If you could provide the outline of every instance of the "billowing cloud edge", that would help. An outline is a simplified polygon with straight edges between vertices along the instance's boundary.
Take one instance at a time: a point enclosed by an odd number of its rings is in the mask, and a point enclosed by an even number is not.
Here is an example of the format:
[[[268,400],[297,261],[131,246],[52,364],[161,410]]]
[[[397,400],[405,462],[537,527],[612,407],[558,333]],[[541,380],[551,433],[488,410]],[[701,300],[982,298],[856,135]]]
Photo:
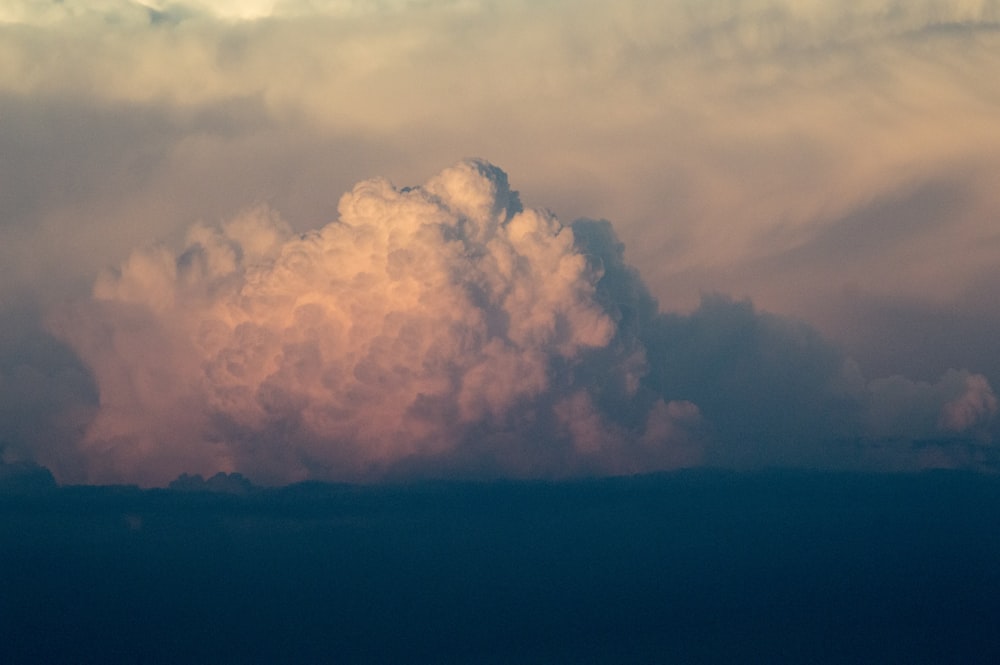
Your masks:
[[[896,377],[868,382],[856,366],[807,326],[755,310],[752,304],[712,295],[691,315],[661,314],[608,222],[581,220],[566,226],[545,210],[525,208],[502,170],[483,160],[467,160],[446,169],[419,187],[398,188],[381,177],[361,182],[339,200],[339,219],[308,233],[295,233],[276,211],[255,207],[217,226],[195,224],[179,248],[157,245],[138,250],[95,282],[92,296],[52,317],[51,332],[70,346],[90,370],[100,394],[98,410],[73,450],[84,462],[88,481],[162,485],[183,474],[241,473],[256,482],[279,483],[308,479],[363,480],[417,473],[534,476],[634,473],[706,464],[743,467],[782,465],[901,467],[926,464],[903,449],[884,460],[842,442],[948,439],[988,449],[998,401],[984,376],[953,370],[933,385]],[[978,464],[993,458],[980,454],[957,464]]]

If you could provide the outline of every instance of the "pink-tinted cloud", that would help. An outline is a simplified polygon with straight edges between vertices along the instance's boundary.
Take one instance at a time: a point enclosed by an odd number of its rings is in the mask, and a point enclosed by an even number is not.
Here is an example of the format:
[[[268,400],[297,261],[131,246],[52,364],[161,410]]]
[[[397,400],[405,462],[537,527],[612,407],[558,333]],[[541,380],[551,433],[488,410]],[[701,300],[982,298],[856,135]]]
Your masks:
[[[616,334],[616,323],[595,296],[602,271],[578,248],[573,231],[545,212],[523,208],[502,171],[482,161],[467,161],[445,170],[422,187],[400,190],[382,178],[362,182],[340,200],[340,218],[314,232],[296,235],[274,212],[255,208],[217,228],[194,226],[179,252],[162,245],[135,251],[119,268],[98,278],[92,297],[61,318],[55,327],[92,370],[100,391],[100,409],[81,443],[93,479],[164,483],[184,472],[239,472],[277,482],[313,477],[363,478],[410,457],[447,455],[486,425],[490,435],[539,436],[538,446],[568,445],[569,457],[591,458],[599,471],[628,440],[643,438],[646,445],[668,447],[697,415],[695,407],[657,403],[646,427],[632,431],[593,409],[585,380],[555,386],[556,367],[568,375],[590,350],[608,348]],[[605,370],[624,375],[637,369],[624,358]],[[662,466],[692,461],[690,454],[659,456]]]
[[[869,416],[871,433],[880,436],[906,436],[912,439],[929,438],[937,436],[965,435],[982,433],[997,413],[997,399],[985,376],[964,371],[949,370],[935,383],[912,380],[898,375],[873,381],[870,385],[872,400]]]
[[[256,207],[218,226],[194,225],[177,250],[163,244],[136,250],[117,269],[101,274],[90,296],[53,318],[53,329],[93,372],[100,406],[76,447],[89,480],[163,484],[184,473],[240,473],[259,481],[283,482],[312,478],[364,480],[409,473],[546,475],[634,473],[704,464],[744,467],[780,465],[852,468],[870,463],[874,455],[855,450],[885,440],[928,441],[944,435],[986,443],[998,403],[984,376],[951,370],[935,385],[898,377],[867,382],[857,365],[806,325],[757,311],[751,303],[711,296],[691,315],[662,314],[636,270],[628,265],[610,223],[581,220],[567,227],[548,212],[523,207],[503,171],[485,161],[466,160],[441,172],[421,187],[400,189],[381,177],[361,182],[340,199],[338,219],[312,232],[296,233],[272,209]]]

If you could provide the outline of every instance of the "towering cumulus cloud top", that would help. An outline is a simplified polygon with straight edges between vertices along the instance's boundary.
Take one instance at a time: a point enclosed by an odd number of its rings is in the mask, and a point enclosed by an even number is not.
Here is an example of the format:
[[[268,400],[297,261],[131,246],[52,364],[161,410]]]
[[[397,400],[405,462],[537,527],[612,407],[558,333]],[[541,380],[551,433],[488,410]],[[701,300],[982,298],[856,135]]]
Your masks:
[[[603,424],[590,395],[594,379],[634,384],[626,375],[641,370],[642,361],[625,357],[604,360],[608,376],[576,375],[575,367],[596,349],[607,349],[616,335],[616,318],[595,296],[603,267],[577,244],[573,231],[544,211],[524,210],[500,168],[470,159],[442,172],[422,187],[398,189],[382,178],[362,182],[339,201],[340,220],[299,236],[269,209],[256,209],[218,227],[194,226],[179,253],[160,246],[133,253],[120,269],[100,277],[93,298],[62,322],[61,331],[95,374],[101,407],[82,444],[94,479],[163,483],[184,472],[239,471],[269,482],[310,478],[362,478],[433,460],[439,465],[486,465],[488,472],[548,473],[611,464],[616,452],[604,450]],[[669,419],[697,416],[692,406],[658,405],[635,433],[669,439]]]
[[[164,484],[183,473],[239,472],[259,482],[289,482],[308,478],[361,480],[412,474],[551,476],[584,473],[630,473],[697,464],[787,464],[846,463],[866,455],[836,443],[868,436],[965,436],[982,443],[998,405],[984,377],[954,370],[934,386],[897,377],[866,383],[858,369],[810,330],[723,298],[708,298],[693,315],[661,315],[607,222],[581,220],[567,227],[548,212],[524,208],[503,171],[484,161],[467,160],[445,170],[420,187],[399,189],[383,178],[361,182],[339,201],[339,219],[315,231],[297,235],[273,210],[253,209],[217,227],[195,225],[178,252],[161,245],[134,252],[120,267],[99,277],[91,297],[57,319],[54,328],[91,370],[100,394],[100,406],[77,447],[88,480]]]

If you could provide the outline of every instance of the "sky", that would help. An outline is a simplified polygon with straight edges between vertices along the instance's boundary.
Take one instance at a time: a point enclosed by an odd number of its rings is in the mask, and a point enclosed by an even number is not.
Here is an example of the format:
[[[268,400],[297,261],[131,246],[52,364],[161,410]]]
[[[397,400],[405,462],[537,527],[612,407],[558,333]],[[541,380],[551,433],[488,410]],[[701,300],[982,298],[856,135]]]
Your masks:
[[[60,482],[164,485],[183,473],[239,473],[264,484],[425,476],[550,477],[626,474],[694,466],[864,469],[997,468],[1000,304],[1000,123],[1000,3],[987,1],[721,2],[417,1],[160,2],[7,0],[0,9],[0,447],[3,463],[30,461],[48,467]]]

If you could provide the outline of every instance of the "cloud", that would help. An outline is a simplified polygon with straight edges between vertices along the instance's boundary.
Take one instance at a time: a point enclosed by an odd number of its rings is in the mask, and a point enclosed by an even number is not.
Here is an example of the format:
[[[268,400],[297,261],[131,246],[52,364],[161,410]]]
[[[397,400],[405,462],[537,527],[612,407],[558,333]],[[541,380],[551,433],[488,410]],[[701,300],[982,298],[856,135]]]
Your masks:
[[[543,210],[525,208],[502,170],[484,161],[468,160],[446,169],[419,187],[398,188],[380,177],[359,183],[339,200],[339,219],[309,233],[296,233],[270,208],[254,208],[218,226],[195,225],[177,250],[162,244],[137,250],[117,269],[100,275],[91,297],[53,319],[53,329],[91,369],[100,393],[100,407],[79,445],[91,480],[163,484],[183,473],[241,473],[256,481],[285,482],[308,478],[361,479],[413,473],[546,475],[631,473],[683,466],[850,465],[837,443],[872,436],[926,436],[925,420],[952,434],[980,433],[996,413],[996,399],[983,376],[952,372],[936,388],[898,378],[866,384],[857,366],[806,325],[755,310],[751,303],[711,296],[691,315],[662,314],[636,270],[624,261],[624,249],[608,222],[581,220],[567,227]]]
[[[439,165],[466,154],[487,154],[519,173],[533,198],[543,200],[567,220],[589,215],[613,219],[657,297],[670,308],[693,309],[704,290],[746,295],[769,309],[823,321],[806,300],[825,300],[845,282],[839,261],[796,270],[795,258],[845,252],[843,236],[861,225],[887,250],[885,264],[873,261],[867,243],[851,247],[852,280],[888,295],[947,300],[997,263],[993,226],[1000,93],[989,74],[997,68],[1000,10],[996,1],[901,3],[875,0],[837,5],[769,0],[746,2],[619,2],[323,2],[183,3],[108,2],[6,3],[7,19],[0,26],[0,91],[5,95],[0,137],[22,137],[8,155],[0,197],[39,187],[40,210],[19,220],[20,234],[3,238],[14,266],[23,246],[33,255],[60,247],[59,231],[78,224],[105,239],[133,235],[123,247],[88,247],[87,256],[117,264],[132,246],[179,232],[193,219],[217,220],[254,201],[274,201],[300,231],[330,217],[317,191],[348,189],[360,173],[383,173],[400,182],[421,182]],[[916,225],[920,237],[897,243],[898,233],[909,232],[904,206],[883,205],[944,182],[951,188]],[[82,153],[73,139],[68,159],[44,137],[92,137]],[[34,161],[49,178],[18,178],[16,166]],[[81,197],[73,205],[53,193],[70,188]],[[86,263],[74,283],[91,280],[95,262]]]
[[[65,482],[83,480],[81,461],[75,446],[96,411],[98,394],[90,374],[77,357],[66,345],[49,334],[39,330],[38,314],[24,305],[7,310],[0,324],[0,464],[22,465],[40,459]]]
[[[698,416],[693,405],[655,403],[632,429],[596,407],[589,395],[606,382],[635,395],[644,364],[634,341],[611,350],[618,326],[596,297],[603,270],[578,248],[573,231],[544,211],[524,209],[503,172],[484,161],[467,161],[445,170],[422,187],[398,189],[382,178],[361,182],[339,201],[340,219],[313,232],[296,235],[275,213],[258,207],[216,228],[193,226],[179,252],[160,245],[134,252],[118,270],[104,273],[94,286],[93,298],[62,318],[55,327],[92,370],[101,394],[101,408],[81,444],[95,478],[162,483],[184,472],[241,472],[275,482],[312,477],[365,477],[412,457],[447,455],[473,437],[537,437],[537,446],[560,448],[516,460],[534,473],[561,473],[577,464],[601,469],[612,462],[627,439],[643,439],[643,445],[665,445]],[[581,366],[598,350],[599,371]]]
[[[870,415],[873,434],[885,436],[905,436],[911,439],[926,439],[934,436],[983,433],[997,412],[997,399],[985,377],[965,371],[949,370],[937,383],[931,383],[895,376],[873,381],[871,387],[873,397]]]
[[[775,441],[790,441],[818,413],[835,432],[864,432],[871,422],[869,378],[899,375],[934,386],[950,370],[964,368],[996,387],[1000,372],[991,344],[1000,316],[994,293],[1000,249],[996,228],[1000,92],[991,73],[1000,68],[1000,6],[995,0],[900,2],[868,0],[837,5],[785,0],[679,2],[554,2],[289,0],[252,2],[81,0],[47,3],[14,0],[0,6],[0,320],[18,317],[22,304],[35,311],[27,337],[44,335],[39,322],[86,292],[103,266],[116,265],[168,294],[178,287],[157,271],[203,241],[187,236],[193,223],[226,246],[243,247],[220,229],[257,206],[279,212],[289,241],[338,216],[335,196],[369,173],[401,183],[428,182],[437,168],[464,155],[487,155],[516,173],[525,200],[544,202],[573,232],[575,246],[588,257],[602,256],[604,276],[594,284],[596,304],[616,323],[610,343],[581,350],[573,377],[600,362],[621,368],[620,385],[635,387],[634,397],[618,399],[589,373],[584,394],[550,379],[544,431],[572,435],[555,414],[601,414],[592,424],[624,442],[641,439],[657,400],[696,403],[703,421],[695,430],[717,442],[690,457],[722,463],[822,459],[826,453],[734,448],[738,420],[700,377],[714,374],[730,382],[729,393],[761,436],[775,427]],[[572,221],[586,217],[610,219],[642,279],[611,280],[610,240],[585,240],[597,227]],[[23,382],[24,344],[15,340],[1,350],[5,386]],[[468,441],[447,451],[448,463],[470,467],[490,456]],[[744,354],[772,383],[741,374],[713,354]],[[699,326],[732,331],[731,347],[700,347]],[[754,405],[741,385],[785,387],[786,397]],[[684,333],[713,369],[698,373],[677,350]],[[616,458],[606,450],[588,459],[602,468],[626,468],[638,449]],[[783,374],[769,349],[788,345],[795,372]],[[156,239],[165,242],[166,256],[128,257]],[[62,401],[93,407],[82,381]],[[4,438],[20,441],[29,430],[10,417]],[[536,467],[565,468],[559,454],[538,455]],[[794,406],[779,426],[769,418],[781,402]],[[792,321],[805,321],[822,333],[811,342]],[[161,343],[170,347],[186,337],[168,326]],[[461,408],[489,410],[491,399],[476,397]],[[864,374],[851,370],[835,346],[858,360]],[[667,357],[691,389],[657,363]],[[158,312],[134,325],[161,329]],[[120,293],[101,306],[125,312]],[[490,462],[519,468],[526,455]],[[524,298],[549,299],[566,294],[524,292]],[[703,301],[704,293],[732,294],[730,300]],[[999,433],[994,421],[972,429]],[[239,255],[234,275],[248,271]],[[132,302],[135,317],[149,303]]]
[[[712,450],[712,462],[728,466],[791,465],[821,465],[831,462],[824,457],[837,454],[829,446],[838,441],[864,435],[859,419],[864,402],[864,382],[856,366],[807,325],[771,314],[758,312],[749,301],[737,301],[721,296],[709,296],[689,315],[663,315],[655,345],[659,357],[652,379],[661,393],[673,399],[686,398],[699,406],[714,429],[717,444]]]

